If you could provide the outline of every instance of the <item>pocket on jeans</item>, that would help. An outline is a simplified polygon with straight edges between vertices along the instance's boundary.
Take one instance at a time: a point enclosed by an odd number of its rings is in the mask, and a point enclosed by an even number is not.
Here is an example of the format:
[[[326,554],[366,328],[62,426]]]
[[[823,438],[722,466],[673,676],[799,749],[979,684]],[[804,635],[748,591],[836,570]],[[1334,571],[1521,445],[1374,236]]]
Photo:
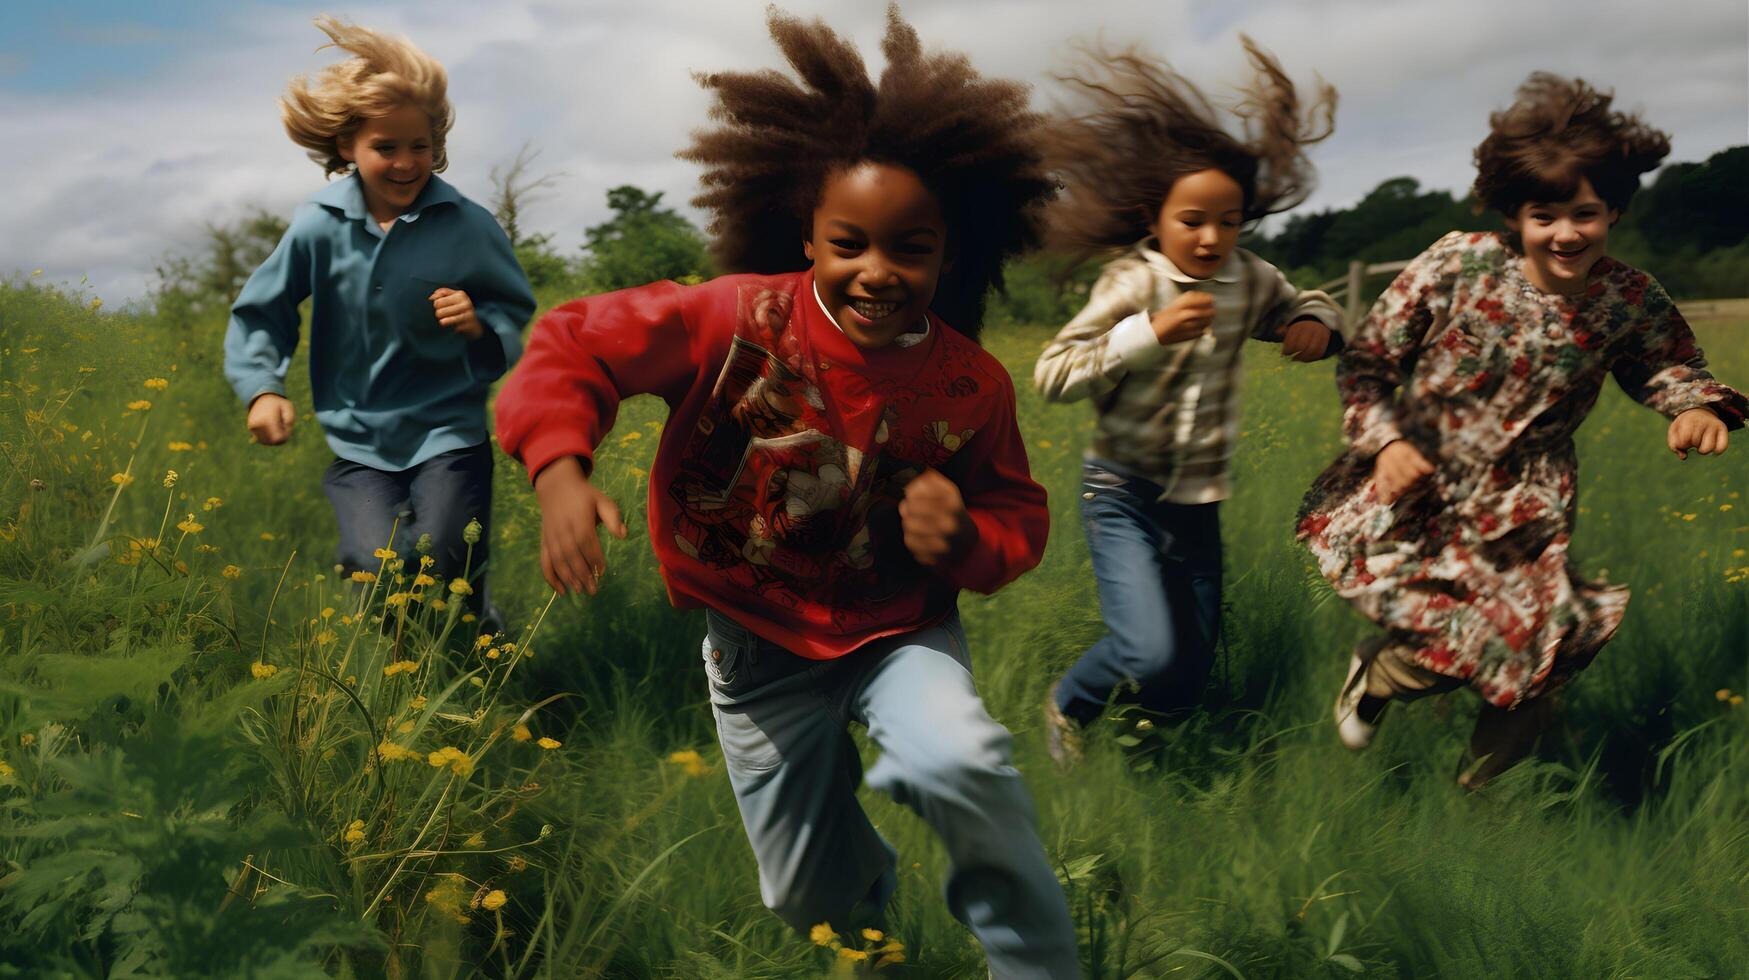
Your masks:
[[[702,645],[702,655],[708,679],[713,687],[726,691],[733,686],[740,676],[743,658],[742,644],[707,633]]]

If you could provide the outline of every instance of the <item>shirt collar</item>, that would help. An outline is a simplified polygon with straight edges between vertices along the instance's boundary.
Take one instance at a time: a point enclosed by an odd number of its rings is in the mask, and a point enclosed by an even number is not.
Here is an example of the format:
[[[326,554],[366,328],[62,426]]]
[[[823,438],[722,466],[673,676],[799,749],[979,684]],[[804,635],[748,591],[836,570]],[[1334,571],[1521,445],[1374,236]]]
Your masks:
[[[1220,267],[1207,279],[1198,279],[1183,272],[1164,254],[1144,244],[1137,244],[1137,251],[1148,265],[1178,284],[1198,285],[1213,281],[1223,283],[1235,283],[1241,280],[1241,271],[1238,255],[1238,249],[1234,249]]]
[[[926,340],[929,332],[929,322],[927,316],[911,329],[895,337],[893,343],[900,347],[912,347]],[[834,326],[842,333],[843,329],[829,311],[818,291],[817,280],[810,280],[811,290],[819,309]]]
[[[340,180],[330,182],[310,198],[313,202],[342,212],[347,218],[361,220],[368,217],[361,181],[354,171]],[[454,188],[436,174],[432,174],[411,206],[398,219],[405,221],[416,221],[425,207],[440,204],[460,205],[461,196]]]

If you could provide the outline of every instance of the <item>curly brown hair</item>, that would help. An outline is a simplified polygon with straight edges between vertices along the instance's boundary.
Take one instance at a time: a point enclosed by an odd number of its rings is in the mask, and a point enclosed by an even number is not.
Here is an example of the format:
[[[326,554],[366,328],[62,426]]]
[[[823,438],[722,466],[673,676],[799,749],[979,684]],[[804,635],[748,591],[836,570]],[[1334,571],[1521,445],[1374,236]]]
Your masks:
[[[691,145],[676,156],[703,165],[702,190],[692,203],[711,213],[712,252],[723,271],[773,273],[808,268],[803,243],[827,178],[866,162],[898,165],[913,171],[937,199],[944,213],[951,267],[943,271],[931,307],[954,328],[976,340],[988,291],[1002,286],[1002,261],[1037,245],[1042,227],[1042,207],[1056,191],[1035,143],[1044,118],[1029,110],[1025,84],[980,76],[961,53],[924,53],[917,34],[891,5],[882,47],[887,63],[876,87],[856,50],[818,19],[809,24],[771,8],[768,30],[801,83],[775,70],[702,74],[697,80],[715,96],[711,117],[718,125],[693,131]]]
[[[1128,247],[1148,236],[1172,185],[1182,176],[1208,169],[1222,170],[1242,187],[1246,222],[1298,206],[1314,188],[1314,173],[1302,149],[1331,135],[1338,94],[1333,87],[1319,80],[1315,101],[1303,110],[1298,93],[1276,59],[1242,34],[1240,38],[1256,76],[1231,111],[1243,123],[1243,139],[1225,130],[1212,103],[1198,87],[1161,61],[1133,48],[1116,51],[1090,49],[1078,73],[1056,77],[1071,89],[1071,108],[1054,119],[1042,140],[1049,166],[1061,177],[1064,192],[1049,212],[1049,240],[1054,247],[1084,254]]]
[[[1524,204],[1532,202],[1554,203],[1570,200],[1578,193],[1581,178],[1589,180],[1596,193],[1612,208],[1624,212],[1638,187],[1640,175],[1656,168],[1669,151],[1668,135],[1647,125],[1638,115],[1612,111],[1613,94],[1596,89],[1582,80],[1536,71],[1519,88],[1513,105],[1490,115],[1490,132],[1473,153],[1478,173],[1472,191],[1479,205],[1513,218]]]

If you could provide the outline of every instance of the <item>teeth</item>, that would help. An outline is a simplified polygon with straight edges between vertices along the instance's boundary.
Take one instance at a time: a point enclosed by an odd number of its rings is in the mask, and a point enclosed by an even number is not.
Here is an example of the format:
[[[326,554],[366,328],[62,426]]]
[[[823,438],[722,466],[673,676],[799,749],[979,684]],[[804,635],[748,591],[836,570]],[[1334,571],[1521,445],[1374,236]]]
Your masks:
[[[875,302],[852,300],[850,305],[861,316],[870,320],[878,320],[890,315],[898,308],[898,304],[890,302],[879,303]]]

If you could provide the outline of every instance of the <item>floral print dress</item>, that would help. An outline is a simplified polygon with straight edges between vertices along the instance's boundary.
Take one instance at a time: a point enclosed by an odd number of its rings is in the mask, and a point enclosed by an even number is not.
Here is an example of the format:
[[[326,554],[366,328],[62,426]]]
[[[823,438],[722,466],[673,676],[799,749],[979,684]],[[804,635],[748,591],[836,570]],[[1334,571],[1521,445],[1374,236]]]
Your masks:
[[[1524,276],[1521,257],[1496,233],[1450,233],[1404,269],[1356,330],[1336,369],[1349,449],[1318,477],[1302,503],[1297,530],[1336,592],[1385,629],[1393,654],[1436,673],[1465,681],[1489,702],[1505,709],[1551,690],[1587,664],[1618,627],[1628,598],[1626,588],[1585,581],[1568,565],[1567,550],[1576,510],[1577,472],[1573,433],[1592,409],[1609,374],[1631,398],[1670,417],[1697,407],[1710,407],[1732,428],[1741,427],[1749,407],[1742,394],[1711,378],[1689,328],[1664,290],[1647,275],[1606,257],[1593,266],[1587,291],[1577,299],[1541,292]],[[1375,455],[1399,437],[1411,441],[1436,468],[1391,505],[1379,502],[1371,479]]]

